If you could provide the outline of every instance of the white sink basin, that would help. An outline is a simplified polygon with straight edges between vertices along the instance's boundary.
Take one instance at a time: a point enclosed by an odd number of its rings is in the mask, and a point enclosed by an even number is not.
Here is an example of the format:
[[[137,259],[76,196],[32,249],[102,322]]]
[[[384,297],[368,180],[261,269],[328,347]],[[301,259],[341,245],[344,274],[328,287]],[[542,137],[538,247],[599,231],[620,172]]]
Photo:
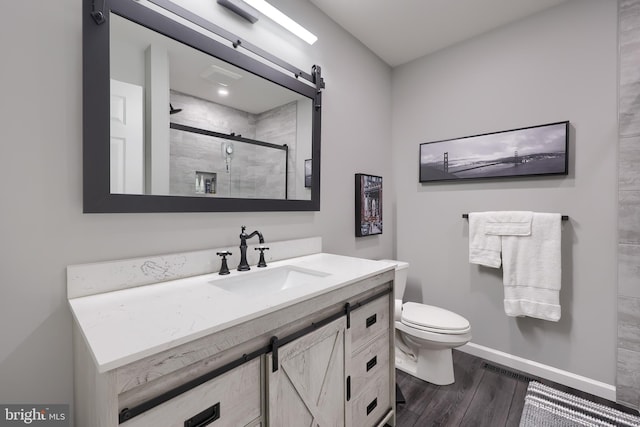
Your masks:
[[[245,296],[257,296],[265,294],[271,294],[298,287],[313,284],[320,281],[325,277],[329,275],[329,273],[292,266],[282,266],[266,270],[258,271],[253,271],[240,273],[236,276],[214,280],[209,283],[226,291]]]

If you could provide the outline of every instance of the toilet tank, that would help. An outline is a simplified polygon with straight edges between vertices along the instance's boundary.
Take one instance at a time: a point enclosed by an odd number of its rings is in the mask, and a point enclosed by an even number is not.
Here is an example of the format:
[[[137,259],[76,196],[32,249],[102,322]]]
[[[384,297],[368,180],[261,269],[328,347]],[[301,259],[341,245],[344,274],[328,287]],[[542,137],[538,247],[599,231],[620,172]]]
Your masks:
[[[402,299],[406,286],[407,277],[408,273],[408,269],[409,263],[401,261],[384,259],[382,261],[395,265],[395,272],[394,295],[394,299]]]

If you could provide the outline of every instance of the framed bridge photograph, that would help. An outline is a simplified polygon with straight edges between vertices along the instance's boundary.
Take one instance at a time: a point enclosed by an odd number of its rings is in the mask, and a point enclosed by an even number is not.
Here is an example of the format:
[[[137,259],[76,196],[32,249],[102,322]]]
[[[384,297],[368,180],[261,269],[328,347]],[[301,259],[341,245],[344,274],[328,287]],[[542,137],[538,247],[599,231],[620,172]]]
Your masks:
[[[568,175],[568,167],[569,121],[560,122],[459,138],[420,144],[419,182],[424,183],[428,182],[544,175]]]
[[[379,234],[382,234],[383,229],[382,216],[382,177],[358,173],[355,176],[355,236],[360,237]]]

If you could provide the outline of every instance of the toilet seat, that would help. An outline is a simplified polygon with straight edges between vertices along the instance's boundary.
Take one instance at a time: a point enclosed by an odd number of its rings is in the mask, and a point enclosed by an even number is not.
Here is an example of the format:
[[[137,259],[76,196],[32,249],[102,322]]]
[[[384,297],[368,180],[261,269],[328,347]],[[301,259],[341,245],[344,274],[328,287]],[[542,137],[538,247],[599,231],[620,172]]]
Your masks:
[[[461,316],[445,309],[428,305],[411,302],[406,302],[402,307],[401,322],[407,326],[424,331],[442,334],[449,334],[456,335],[468,333],[471,329],[468,320]]]

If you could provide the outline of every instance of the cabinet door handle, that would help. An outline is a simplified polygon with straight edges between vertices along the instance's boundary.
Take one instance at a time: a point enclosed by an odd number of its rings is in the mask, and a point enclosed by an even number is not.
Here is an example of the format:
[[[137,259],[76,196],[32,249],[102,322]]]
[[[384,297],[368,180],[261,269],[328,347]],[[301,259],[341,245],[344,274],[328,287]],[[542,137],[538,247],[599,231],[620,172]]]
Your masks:
[[[366,410],[368,416],[377,406],[377,398],[376,398],[367,406]]]
[[[208,425],[220,418],[220,401],[214,405],[206,409],[193,417],[189,419],[184,421],[184,427],[203,427]]]
[[[376,366],[377,362],[377,356],[374,356],[372,359],[367,362],[366,366],[366,370],[367,372],[371,370],[372,368]]]
[[[366,321],[366,327],[368,328],[377,322],[377,314],[373,314],[373,315],[367,318]]]

